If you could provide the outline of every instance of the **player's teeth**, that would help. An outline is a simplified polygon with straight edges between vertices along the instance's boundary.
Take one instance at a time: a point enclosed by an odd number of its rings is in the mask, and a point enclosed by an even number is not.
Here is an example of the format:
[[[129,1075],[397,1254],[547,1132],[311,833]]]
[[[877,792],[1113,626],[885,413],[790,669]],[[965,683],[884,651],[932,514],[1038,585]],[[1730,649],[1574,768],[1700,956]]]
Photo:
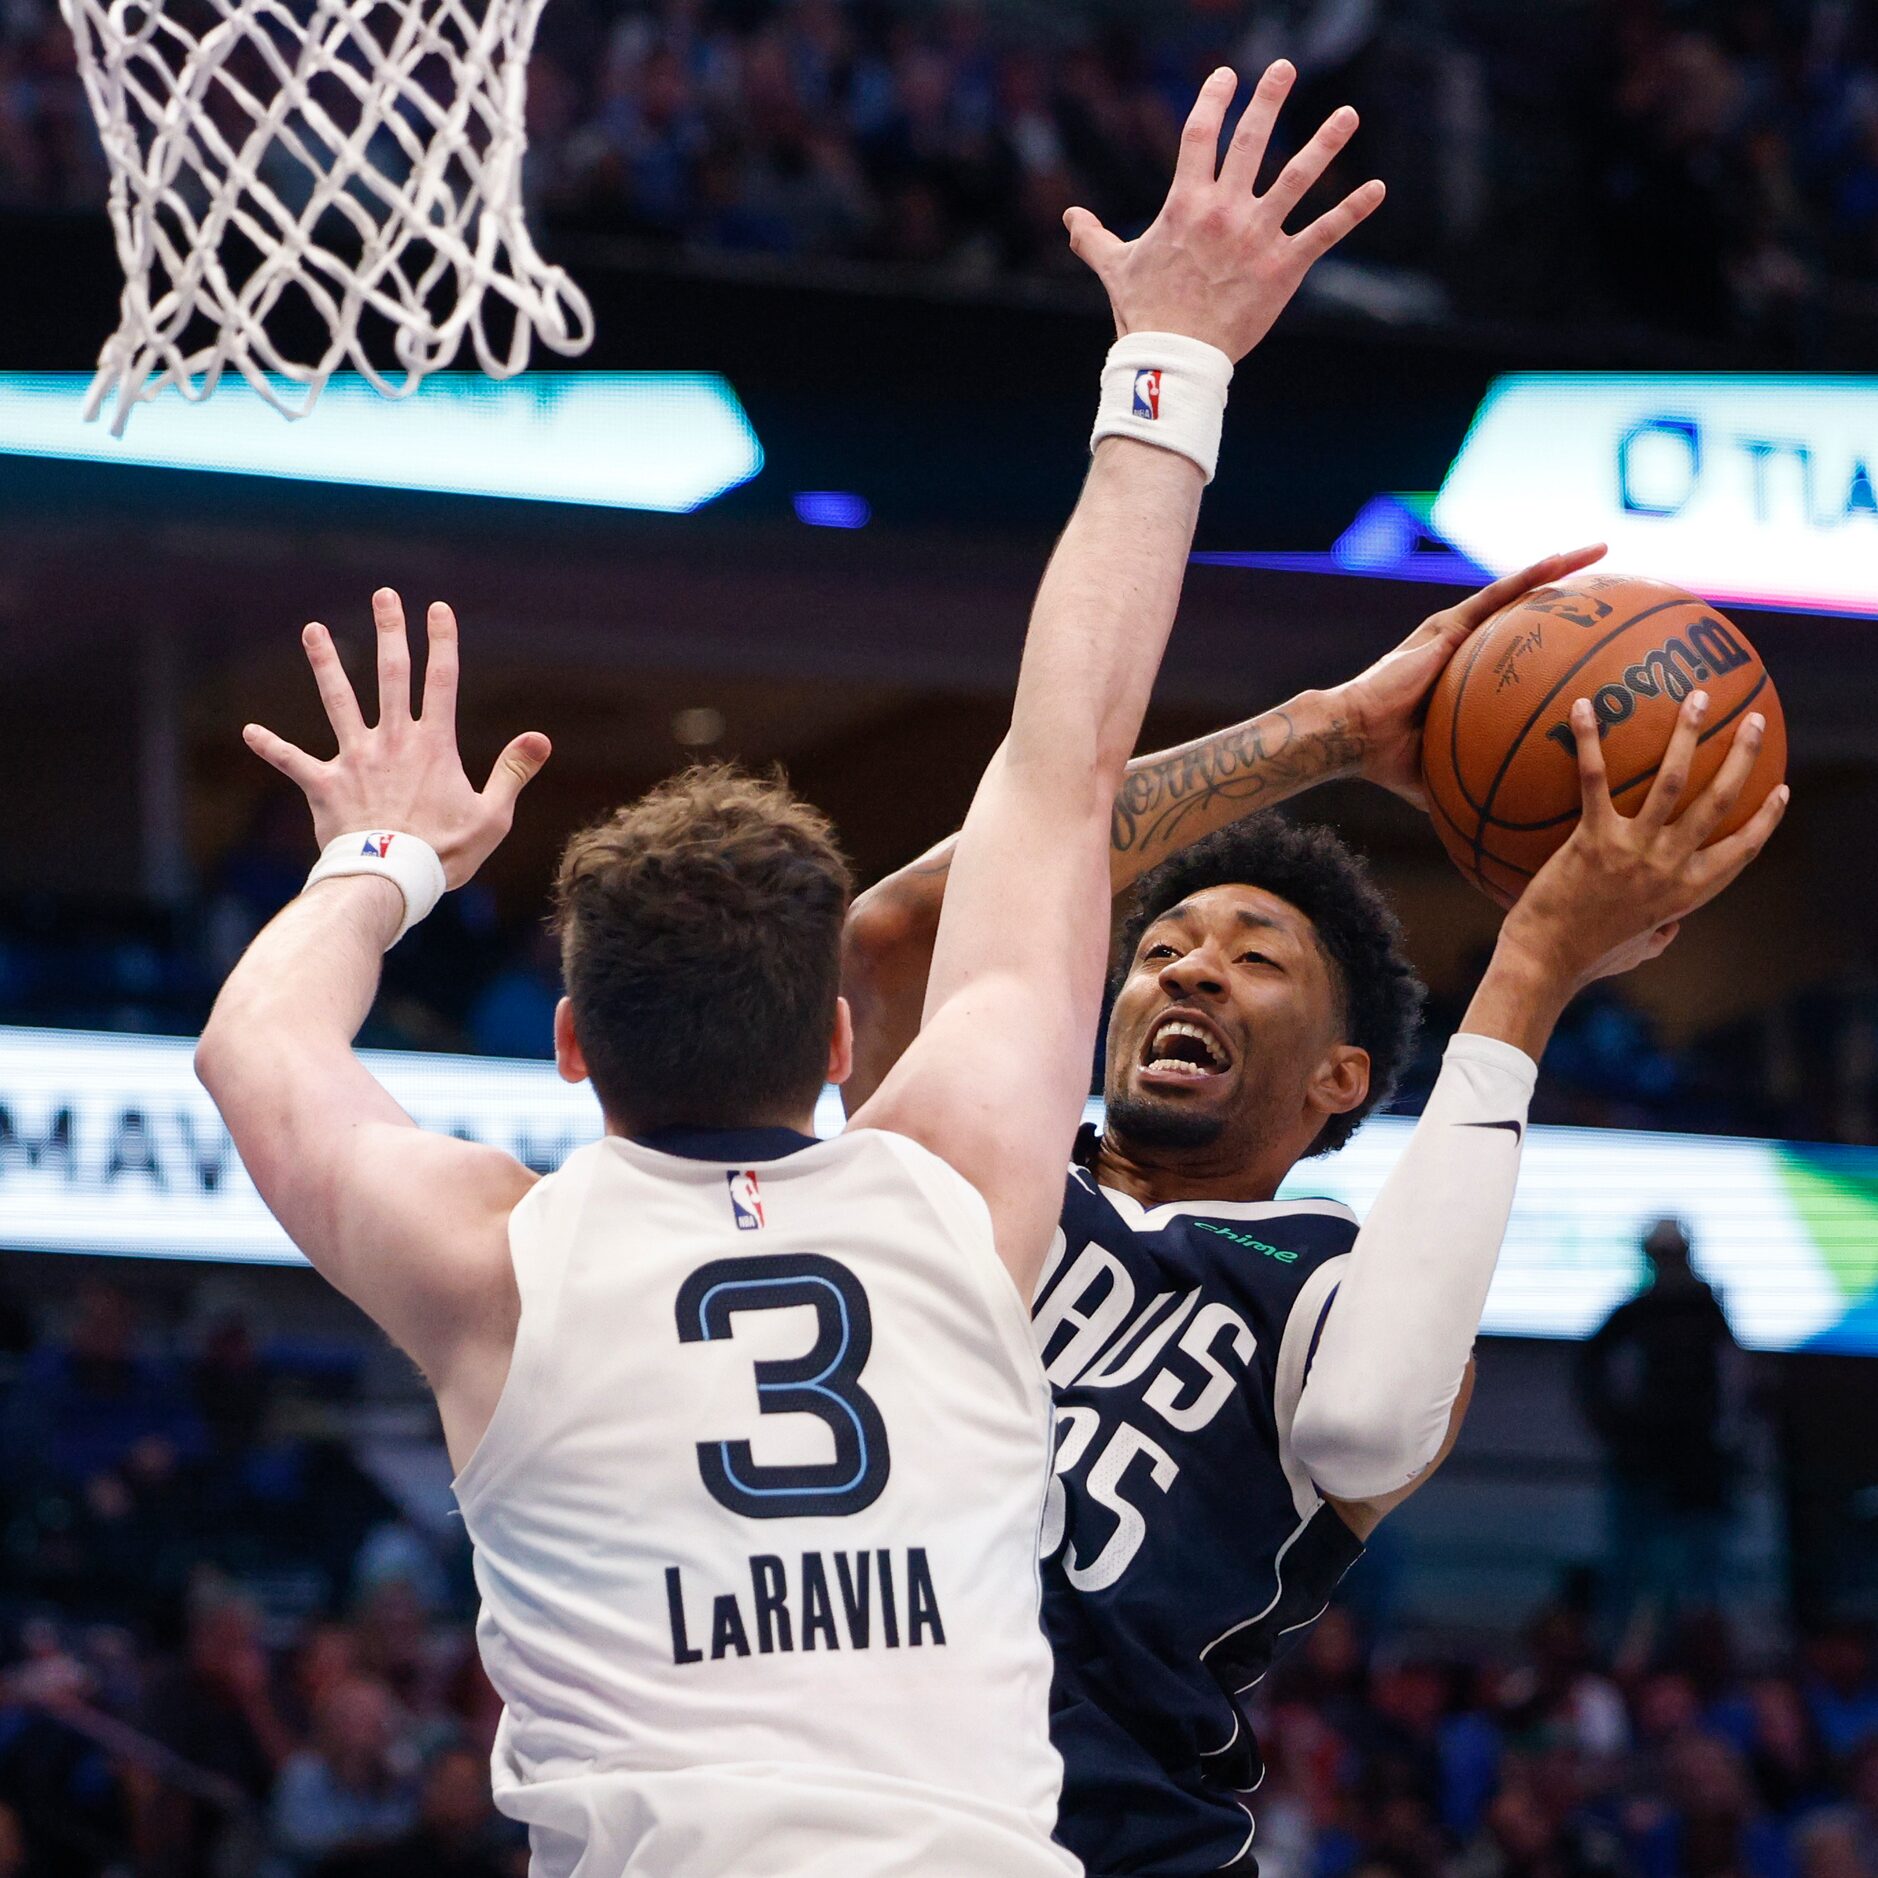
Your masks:
[[[1201,1066],[1179,1059],[1163,1057],[1154,1060],[1149,1066],[1153,1071],[1178,1073],[1198,1077],[1207,1073]]]
[[[1154,1041],[1159,1044],[1174,1036],[1191,1038],[1199,1043],[1206,1052],[1210,1062],[1216,1069],[1224,1067],[1223,1054],[1210,1036],[1196,1026],[1180,1020],[1174,1020],[1162,1026],[1156,1034]]]

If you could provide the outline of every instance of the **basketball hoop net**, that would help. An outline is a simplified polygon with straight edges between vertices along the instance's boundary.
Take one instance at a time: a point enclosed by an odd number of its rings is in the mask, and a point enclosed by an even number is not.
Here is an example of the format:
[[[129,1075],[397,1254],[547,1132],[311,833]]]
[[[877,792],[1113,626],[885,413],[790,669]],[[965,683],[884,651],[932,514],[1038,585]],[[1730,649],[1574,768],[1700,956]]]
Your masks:
[[[191,401],[207,398],[230,367],[287,417],[305,416],[334,369],[350,364],[386,397],[408,396],[427,374],[450,366],[467,334],[482,370],[501,379],[525,368],[534,336],[564,355],[582,352],[593,337],[591,308],[568,276],[539,257],[525,225],[521,194],[527,62],[544,0],[60,0],[113,175],[109,207],[125,279],[118,330],[104,346],[85,410],[91,420],[114,393],[113,433],[121,434],[135,405],[176,384]],[[396,373],[384,376],[366,356],[359,325],[368,315],[388,326]],[[305,335],[308,309],[327,332],[315,358],[287,357],[288,326]]]

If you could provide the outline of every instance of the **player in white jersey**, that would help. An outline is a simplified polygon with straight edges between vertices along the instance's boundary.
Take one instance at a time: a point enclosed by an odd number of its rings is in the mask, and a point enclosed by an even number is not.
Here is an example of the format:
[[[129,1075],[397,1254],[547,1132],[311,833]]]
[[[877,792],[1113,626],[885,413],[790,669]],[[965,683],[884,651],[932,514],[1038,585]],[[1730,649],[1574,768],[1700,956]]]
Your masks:
[[[420,716],[398,597],[376,594],[379,718],[368,727],[325,629],[304,636],[339,752],[323,762],[252,725],[246,741],[306,791],[323,853],[306,891],[260,934],[220,997],[197,1059],[260,1192],[310,1259],[420,1363],[435,1392],[477,1561],[485,1661],[506,1706],[494,1763],[499,1804],[528,1823],[541,1878],[657,1873],[825,1878],[1072,1873],[1076,1862],[1050,1840],[1061,1770],[1050,1743],[1035,1550],[1051,1460],[1049,1395],[1025,1319],[1056,1221],[1054,1184],[1079,1120],[1103,981],[1108,817],[1171,623],[1233,363],[1258,343],[1311,265],[1382,199],[1371,183],[1294,237],[1281,224],[1355,127],[1350,112],[1331,119],[1262,198],[1252,187],[1289,70],[1261,80],[1222,162],[1219,138],[1236,83],[1216,72],[1195,105],[1164,214],[1132,244],[1072,210],[1071,241],[1107,285],[1121,338],[1109,360],[1089,482],[1038,593],[1008,737],[987,771],[958,844],[919,1037],[838,1141],[810,1138],[817,1092],[849,1068],[852,1026],[836,989],[848,877],[824,821],[777,786],[715,769],[683,776],[568,843],[557,886],[566,988],[554,1039],[563,1074],[593,1080],[607,1132],[543,1181],[498,1151],[417,1130],[351,1052],[388,945],[488,857],[549,748],[537,733],[515,739],[478,793],[456,754],[457,630],[436,605]]]

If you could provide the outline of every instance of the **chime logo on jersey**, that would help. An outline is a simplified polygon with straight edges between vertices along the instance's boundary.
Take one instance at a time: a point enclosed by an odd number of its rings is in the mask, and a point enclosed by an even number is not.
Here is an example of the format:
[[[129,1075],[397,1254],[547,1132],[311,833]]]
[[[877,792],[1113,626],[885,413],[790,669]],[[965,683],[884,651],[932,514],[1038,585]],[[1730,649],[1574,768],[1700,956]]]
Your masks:
[[[374,833],[366,835],[360,854],[371,855],[382,859],[386,856],[395,836],[388,833]]]
[[[1160,414],[1162,371],[1159,367],[1138,369],[1135,375],[1133,395],[1133,415],[1150,420],[1157,420]]]
[[[764,1228],[766,1222],[758,1175],[755,1170],[730,1170],[726,1175],[733,1215],[738,1229],[747,1231]]]

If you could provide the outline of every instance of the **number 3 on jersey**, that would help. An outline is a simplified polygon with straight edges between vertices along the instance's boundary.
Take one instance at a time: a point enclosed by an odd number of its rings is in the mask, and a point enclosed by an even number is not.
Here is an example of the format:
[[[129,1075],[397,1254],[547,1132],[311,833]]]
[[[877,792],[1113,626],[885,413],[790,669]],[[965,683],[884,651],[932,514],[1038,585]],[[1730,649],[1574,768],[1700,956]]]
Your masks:
[[[835,1459],[824,1463],[772,1465],[757,1463],[748,1440],[700,1441],[696,1446],[703,1483],[714,1498],[734,1512],[754,1518],[854,1515],[873,1503],[887,1484],[890,1462],[887,1434],[879,1409],[858,1380],[871,1351],[872,1323],[865,1289],[849,1269],[822,1254],[796,1253],[712,1261],[688,1276],[677,1295],[676,1314],[680,1342],[717,1341],[735,1337],[734,1318],[740,1313],[810,1307],[817,1315],[814,1344],[801,1357],[753,1362],[759,1407],[763,1414],[812,1414],[824,1422],[834,1436]]]

